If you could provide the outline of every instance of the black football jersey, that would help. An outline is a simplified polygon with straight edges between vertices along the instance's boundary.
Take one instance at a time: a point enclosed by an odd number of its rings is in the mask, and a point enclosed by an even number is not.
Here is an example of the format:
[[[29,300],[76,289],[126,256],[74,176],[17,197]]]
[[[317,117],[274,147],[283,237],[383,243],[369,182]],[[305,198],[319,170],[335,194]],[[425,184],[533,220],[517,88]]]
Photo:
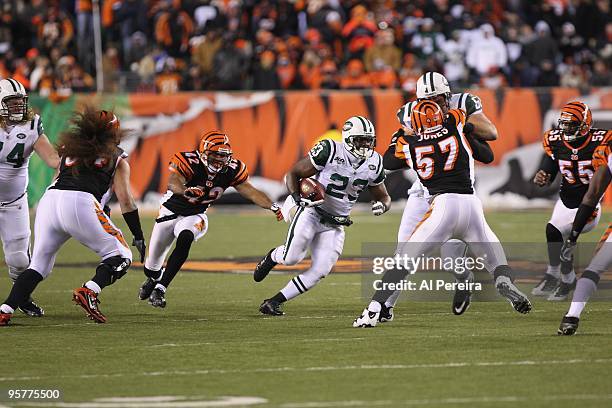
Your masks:
[[[578,208],[588,188],[590,180],[594,173],[592,160],[594,151],[605,139],[610,130],[595,129],[591,129],[587,137],[571,143],[564,141],[561,130],[549,130],[544,134],[543,145],[545,153],[558,165],[558,171],[562,174],[562,179],[560,189],[560,198],[565,206],[569,208]]]
[[[408,161],[409,165],[416,171],[422,184],[430,195],[446,193],[473,194],[474,166],[471,147],[462,131],[466,118],[465,112],[460,109],[454,109],[449,111],[447,118],[442,129],[437,132],[428,133],[421,135],[404,135],[398,139],[395,149],[396,157]]]
[[[113,179],[119,160],[126,158],[127,154],[119,147],[110,159],[102,158],[95,161],[94,167],[90,168],[79,165],[79,159],[70,157],[62,156],[60,162],[59,173],[55,181],[49,188],[54,189],[80,191],[91,193],[99,202],[105,205],[110,198]]]
[[[183,195],[178,194],[168,191],[162,200],[162,205],[176,214],[184,216],[199,214],[204,213],[211,203],[222,196],[223,192],[229,187],[238,185],[244,182],[248,179],[248,172],[245,164],[238,159],[232,158],[229,164],[221,171],[216,174],[210,174],[197,151],[191,151],[189,152],[180,152],[174,155],[170,162],[169,170],[179,174],[185,178],[187,187],[197,187],[203,190],[204,194],[198,202],[194,204],[190,203]]]

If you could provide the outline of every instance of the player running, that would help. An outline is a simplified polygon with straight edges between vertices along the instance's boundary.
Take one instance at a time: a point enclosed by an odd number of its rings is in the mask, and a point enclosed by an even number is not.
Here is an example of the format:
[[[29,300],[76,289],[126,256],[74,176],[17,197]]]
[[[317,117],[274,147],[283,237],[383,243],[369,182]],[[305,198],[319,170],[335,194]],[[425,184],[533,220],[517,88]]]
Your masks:
[[[234,187],[239,194],[261,207],[273,211],[279,221],[283,219],[279,206],[271,201],[267,195],[254,187],[248,180],[249,175],[245,164],[234,157],[228,136],[221,131],[213,130],[203,135],[198,150],[175,153],[169,165],[170,175],[167,192],[162,199],[161,207],[150,240],[149,252],[144,263],[144,273],[147,278],[140,288],[139,297],[142,301],[147,299],[152,306],[162,308],[166,306],[165,294],[169,285],[187,259],[192,243],[205,235],[208,229],[207,209],[215,200],[219,199],[227,188]],[[162,267],[174,239],[177,243],[169,257],[165,268]]]
[[[427,72],[418,78],[416,92],[417,100],[409,102],[400,108],[397,114],[401,127],[393,136],[389,146],[383,157],[385,170],[396,170],[411,167],[410,163],[395,156],[395,148],[397,140],[404,135],[410,136],[414,133],[411,121],[411,113],[418,101],[429,100],[438,104],[445,116],[450,109],[462,109],[466,115],[466,126],[463,131],[472,135],[475,139],[486,141],[493,141],[497,139],[497,129],[482,111],[482,103],[477,96],[467,93],[452,93],[447,80],[442,74],[435,72]],[[417,179],[408,192],[408,198],[402,216],[398,233],[398,243],[407,242],[418,224],[429,208],[428,198],[421,182]],[[466,252],[466,244],[460,241],[452,239],[447,243],[443,244],[441,249],[443,257],[458,258],[463,256]],[[470,290],[458,290],[453,301],[452,312],[457,315],[461,315],[469,308],[471,296]],[[394,316],[393,309],[402,291],[397,290],[383,305],[380,315],[381,322],[392,321]],[[463,276],[457,276],[458,281],[465,282],[473,279],[473,275],[469,273]],[[478,161],[478,157],[473,157]]]
[[[306,292],[329,274],[342,252],[345,234],[344,227],[351,225],[350,212],[360,193],[367,187],[373,198],[372,211],[376,217],[389,210],[391,200],[384,185],[385,175],[381,156],[374,150],[376,139],[374,126],[369,120],[361,116],[348,118],[342,129],[343,143],[326,139],[319,142],[311,149],[308,155],[297,162],[286,176],[287,188],[295,204],[299,207],[291,223],[285,244],[270,250],[254,269],[254,281],[261,282],[277,264],[294,265],[302,261],[310,248],[312,262],[310,268],[294,278],[273,297],[264,300],[259,309],[261,313],[276,316],[283,315],[280,305]],[[302,198],[299,191],[299,180],[312,176],[326,188],[323,202],[312,201]]]
[[[493,161],[493,154],[486,142],[478,141],[463,130],[466,125],[465,111],[458,109],[450,110],[446,118],[439,105],[432,101],[418,101],[411,111],[411,121],[415,134],[397,139],[396,150],[397,157],[411,162],[430,200],[430,207],[407,242],[398,246],[398,254],[402,256],[415,257],[428,254],[450,239],[458,239],[466,243],[472,253],[485,260],[485,267],[493,276],[497,291],[510,302],[515,310],[521,313],[527,313],[532,309],[529,300],[512,282],[512,271],[507,263],[503,249],[497,237],[491,230],[485,220],[481,202],[474,193],[474,155]],[[378,290],[370,303],[353,323],[353,327],[374,327],[378,323],[382,306],[393,292],[392,290]],[[383,276],[383,285],[397,283],[406,276],[405,271],[390,270]]]
[[[126,160],[127,156],[118,145],[123,133],[120,129],[118,118],[112,112],[96,110],[87,106],[82,113],[77,114],[73,120],[71,129],[62,135],[59,142],[61,158],[59,174],[54,182],[47,190],[38,204],[35,222],[35,239],[33,255],[29,268],[18,277],[9,296],[0,307],[0,325],[6,325],[16,307],[29,297],[39,283],[51,274],[57,252],[71,236],[98,254],[101,260],[92,279],[73,291],[73,301],[84,309],[89,318],[98,323],[105,323],[107,319],[100,310],[98,296],[103,288],[110,285],[127,273],[133,256],[121,232],[102,210],[110,198],[114,189],[125,220],[134,237],[134,243],[142,257],[144,253],[144,241],[137,208],[130,190],[130,167]]]
[[[588,188],[577,211],[570,233],[561,250],[561,259],[565,261],[571,261],[578,237],[588,223],[588,220],[598,205],[612,179],[612,132],[608,132],[604,143],[595,150],[592,161],[595,171]],[[577,282],[569,310],[562,319],[558,332],[559,335],[573,335],[577,330],[581,314],[587,302],[596,289],[602,273],[609,269],[612,264],[612,224],[610,224],[602,237],[592,260]]]
[[[546,296],[548,300],[559,301],[565,300],[576,285],[576,277],[572,261],[560,262],[560,251],[563,241],[568,238],[579,205],[588,189],[593,172],[592,160],[594,151],[604,140],[609,131],[592,128],[592,114],[587,105],[581,102],[573,101],[562,107],[558,123],[558,129],[545,132],[542,145],[546,154],[534,179],[534,183],[541,186],[549,185],[560,171],[562,177],[559,198],[554,208],[551,218],[545,227],[548,246],[549,264],[543,278],[532,291],[533,295]],[[584,227],[583,232],[589,232],[597,226],[601,213],[598,202]]]
[[[29,159],[35,151],[48,166],[55,169],[59,164],[59,156],[44,133],[41,116],[33,113],[29,106],[27,93],[23,85],[14,79],[8,78],[0,81],[0,236],[10,279],[15,282],[19,275],[28,267],[30,260],[30,224],[27,194]],[[27,315],[37,317],[44,316],[44,310],[28,297],[22,304],[17,305],[20,310]]]

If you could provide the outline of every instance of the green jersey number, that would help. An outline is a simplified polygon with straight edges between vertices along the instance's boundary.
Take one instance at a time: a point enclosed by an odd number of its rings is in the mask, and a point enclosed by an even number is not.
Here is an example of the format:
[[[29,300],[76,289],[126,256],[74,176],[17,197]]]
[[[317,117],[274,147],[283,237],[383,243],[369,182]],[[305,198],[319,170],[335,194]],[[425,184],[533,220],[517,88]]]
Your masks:
[[[344,192],[349,184],[349,178],[341,175],[337,173],[333,173],[330,177],[330,180],[340,182],[340,184],[336,184],[328,183],[326,190],[326,194],[339,199],[343,199],[345,194]],[[367,186],[368,182],[367,180],[359,179],[355,179],[352,184],[352,185],[356,187],[357,193],[355,197],[347,193],[347,197],[349,201],[356,201],[361,191]]]
[[[18,168],[22,166],[24,162],[24,149],[25,143],[17,143],[15,146],[7,156],[6,160],[8,163],[12,163],[14,168]],[[3,142],[0,142],[0,152],[3,148]]]

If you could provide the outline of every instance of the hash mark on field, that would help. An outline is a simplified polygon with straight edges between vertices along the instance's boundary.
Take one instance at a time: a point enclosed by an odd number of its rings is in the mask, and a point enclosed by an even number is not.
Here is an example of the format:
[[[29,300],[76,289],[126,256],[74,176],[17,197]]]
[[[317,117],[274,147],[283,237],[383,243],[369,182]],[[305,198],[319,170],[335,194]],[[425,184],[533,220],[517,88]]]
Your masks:
[[[144,348],[176,347],[187,347],[209,345],[225,345],[233,343],[240,344],[269,344],[271,341],[245,341],[229,342],[225,341],[221,342],[206,342],[184,343],[173,343],[159,344],[144,346]],[[366,338],[360,337],[353,338],[308,338],[293,340],[291,341],[298,342],[339,342],[359,340],[363,340]]]
[[[433,369],[479,367],[537,366],[552,365],[595,364],[612,364],[612,359],[571,359],[569,360],[531,360],[509,361],[473,362],[430,363],[426,364],[362,365],[303,367],[281,367],[246,369],[210,369],[186,371],[182,370],[150,372],[143,372],[96,374],[66,375],[7,377],[0,377],[0,382],[15,381],[27,381],[65,378],[75,378],[82,379],[145,376],[173,376],[182,375],[191,376],[195,375],[248,374],[288,372],[311,372],[357,370],[387,370],[394,369],[398,370],[415,369]]]

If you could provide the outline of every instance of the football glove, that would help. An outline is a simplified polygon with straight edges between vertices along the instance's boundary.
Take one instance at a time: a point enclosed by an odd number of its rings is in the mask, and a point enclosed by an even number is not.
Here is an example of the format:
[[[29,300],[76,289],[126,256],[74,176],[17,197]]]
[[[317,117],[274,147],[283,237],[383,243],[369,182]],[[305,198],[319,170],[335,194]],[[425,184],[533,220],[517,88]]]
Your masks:
[[[399,138],[405,135],[404,129],[400,128],[392,135],[391,139],[390,144],[394,146]]]
[[[320,200],[314,201],[301,197],[300,193],[299,192],[295,192],[291,194],[297,206],[305,208],[318,206],[322,204],[323,204],[324,200]]]
[[[277,221],[281,221],[284,219],[283,214],[282,214],[280,205],[277,203],[273,203],[270,208],[271,211],[276,215]]]
[[[197,187],[189,187],[185,190],[184,195],[191,204],[196,204],[201,199],[204,194],[203,190]]]
[[[134,246],[135,246],[140,256],[140,262],[143,263],[144,261],[146,249],[145,239],[135,239],[134,237],[132,244]]]
[[[573,257],[573,253],[575,249],[576,245],[576,241],[572,241],[571,239],[567,239],[563,244],[560,255],[560,260],[564,262],[568,262],[572,261]]]
[[[384,203],[380,202],[381,201],[377,201],[372,203],[372,212],[375,216],[379,216],[383,214],[387,211],[387,208]]]
[[[543,187],[547,185],[551,183],[550,182],[551,175],[546,172],[543,170],[539,170],[534,177],[533,182],[534,183],[539,186]]]

